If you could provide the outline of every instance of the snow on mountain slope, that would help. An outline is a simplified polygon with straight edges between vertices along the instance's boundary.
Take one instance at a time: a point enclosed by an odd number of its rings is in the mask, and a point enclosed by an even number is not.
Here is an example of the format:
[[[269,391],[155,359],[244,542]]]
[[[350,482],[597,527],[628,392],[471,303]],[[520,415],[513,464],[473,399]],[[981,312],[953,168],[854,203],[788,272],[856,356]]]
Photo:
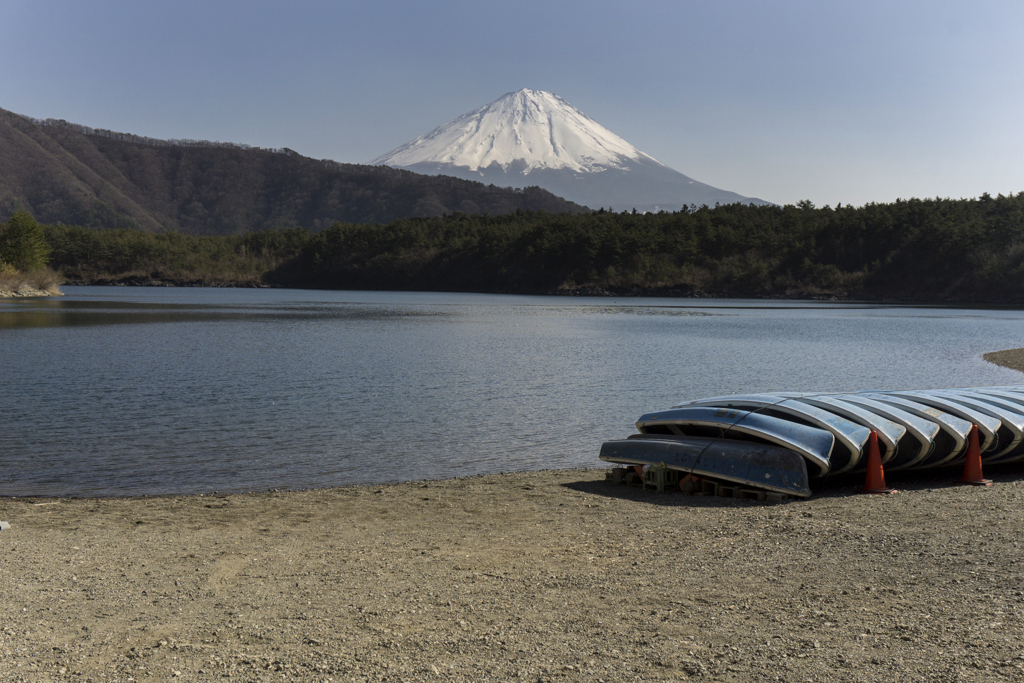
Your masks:
[[[466,114],[369,162],[375,165],[389,165],[431,175],[442,174],[504,186],[522,187],[534,184],[574,202],[595,208],[608,206],[616,210],[634,208],[647,211],[676,210],[689,204],[768,203],[705,185],[671,169],[619,137],[558,96],[548,92],[522,88]]]
[[[556,95],[541,91],[524,89],[508,93],[497,100],[464,115],[370,162],[375,165],[381,164],[401,167],[424,163],[449,164],[476,170],[496,164],[505,170],[516,161],[521,173],[529,173],[538,169],[568,169],[579,172],[595,172],[610,168],[625,169],[630,161],[646,161],[657,162]]]

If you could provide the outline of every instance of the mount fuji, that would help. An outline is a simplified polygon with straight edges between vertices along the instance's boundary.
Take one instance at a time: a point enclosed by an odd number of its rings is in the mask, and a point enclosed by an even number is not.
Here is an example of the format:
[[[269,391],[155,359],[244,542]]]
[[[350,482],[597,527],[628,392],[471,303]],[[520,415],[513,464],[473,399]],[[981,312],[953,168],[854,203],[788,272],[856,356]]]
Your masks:
[[[498,185],[515,187],[538,186],[574,202],[594,208],[609,207],[613,210],[674,211],[688,205],[746,203],[769,204],[763,200],[741,196],[694,180],[652,158],[619,137],[553,93],[524,89],[505,95],[369,162],[374,165],[387,165],[429,175],[446,175]]]

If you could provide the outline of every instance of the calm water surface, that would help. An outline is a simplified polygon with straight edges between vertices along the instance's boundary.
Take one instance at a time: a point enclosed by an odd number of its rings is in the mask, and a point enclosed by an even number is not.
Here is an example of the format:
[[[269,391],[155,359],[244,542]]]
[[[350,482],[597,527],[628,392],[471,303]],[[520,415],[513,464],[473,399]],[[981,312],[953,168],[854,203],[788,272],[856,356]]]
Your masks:
[[[686,399],[729,393],[780,390],[856,390],[1017,384],[1024,376],[981,360],[983,352],[1024,346],[1024,312],[737,300],[571,298],[459,294],[157,288],[67,287],[64,298],[0,301],[0,495],[124,495],[312,487],[435,478],[516,470],[595,466],[601,441],[635,432],[633,421],[642,413]]]

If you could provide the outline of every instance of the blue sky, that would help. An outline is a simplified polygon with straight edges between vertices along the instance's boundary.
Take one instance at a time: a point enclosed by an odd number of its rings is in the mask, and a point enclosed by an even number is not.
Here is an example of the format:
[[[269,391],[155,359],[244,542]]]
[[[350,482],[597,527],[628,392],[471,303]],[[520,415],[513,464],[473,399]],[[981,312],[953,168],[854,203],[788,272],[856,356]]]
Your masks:
[[[204,0],[200,2],[1,0],[0,13],[0,108],[38,118],[54,118],[151,137],[205,139],[293,149],[309,156],[361,164],[510,91],[527,87],[554,92],[645,152],[685,174],[716,187],[780,203],[861,204],[913,197],[967,197],[1024,192],[1024,3],[999,0],[846,3],[754,0],[686,1],[464,0],[345,2]]]

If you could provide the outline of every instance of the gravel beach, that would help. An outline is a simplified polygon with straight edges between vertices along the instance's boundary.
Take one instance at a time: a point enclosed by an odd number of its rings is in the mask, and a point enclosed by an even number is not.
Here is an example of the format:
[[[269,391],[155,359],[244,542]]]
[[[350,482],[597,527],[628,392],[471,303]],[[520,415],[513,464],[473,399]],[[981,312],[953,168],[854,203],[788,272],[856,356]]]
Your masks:
[[[989,489],[953,485],[958,471],[886,477],[901,493],[888,496],[857,496],[858,481],[832,481],[808,500],[774,503],[656,492],[604,481],[606,469],[513,473],[433,482],[254,494],[91,499],[0,498],[0,518],[12,526],[0,532],[0,681],[11,681],[632,681],[1024,681],[1024,465],[985,471],[996,482]]]

